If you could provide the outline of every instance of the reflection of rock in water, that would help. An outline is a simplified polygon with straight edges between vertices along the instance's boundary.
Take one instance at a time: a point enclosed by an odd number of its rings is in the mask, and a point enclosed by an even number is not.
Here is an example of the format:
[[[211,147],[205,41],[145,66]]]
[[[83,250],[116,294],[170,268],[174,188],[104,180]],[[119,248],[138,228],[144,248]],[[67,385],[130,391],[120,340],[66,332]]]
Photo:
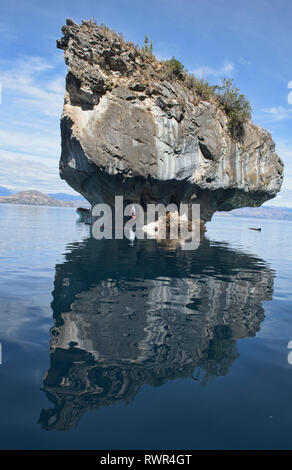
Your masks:
[[[205,384],[211,376],[227,374],[232,362],[238,355],[236,348],[236,339],[255,335],[264,317],[262,302],[272,298],[273,274],[262,261],[219,244],[210,245],[209,240],[204,240],[197,251],[167,251],[151,240],[140,242],[133,249],[124,241],[88,239],[84,242],[71,245],[64,263],[56,266],[56,273],[53,306],[55,326],[51,329],[51,366],[44,380],[44,389],[56,408],[42,411],[39,422],[47,429],[68,429],[79,420],[81,414],[87,409],[111,404],[119,400],[129,400],[143,383],[158,385],[167,380],[192,376]]]

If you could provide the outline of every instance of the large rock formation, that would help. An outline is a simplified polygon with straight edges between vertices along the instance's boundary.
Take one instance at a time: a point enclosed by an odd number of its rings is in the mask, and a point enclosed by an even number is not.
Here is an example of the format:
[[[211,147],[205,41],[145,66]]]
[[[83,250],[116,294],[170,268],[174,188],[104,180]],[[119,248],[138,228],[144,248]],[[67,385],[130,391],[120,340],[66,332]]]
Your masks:
[[[275,152],[275,146],[269,133],[250,122],[244,123],[242,141],[235,141],[230,135],[227,116],[215,100],[203,101],[180,80],[171,81],[164,80],[159,61],[141,52],[133,43],[125,43],[121,36],[90,21],[78,25],[67,19],[67,25],[62,28],[63,36],[56,44],[63,50],[68,69],[64,108],[61,121],[62,151],[60,165],[60,175],[93,205],[103,201],[112,204],[114,195],[123,195],[126,201],[146,204],[150,202],[175,203],[185,202],[201,203],[201,220],[210,220],[214,211],[227,210],[245,206],[257,206],[276,195],[281,186],[283,175],[283,164]]]

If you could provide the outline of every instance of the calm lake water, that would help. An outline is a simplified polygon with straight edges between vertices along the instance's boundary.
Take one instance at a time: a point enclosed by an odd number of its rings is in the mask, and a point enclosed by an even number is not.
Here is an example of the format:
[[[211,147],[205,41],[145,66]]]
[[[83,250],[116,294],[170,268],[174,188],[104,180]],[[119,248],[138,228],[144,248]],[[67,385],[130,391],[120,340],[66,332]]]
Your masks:
[[[288,344],[292,339],[292,222],[214,217],[198,250],[187,251],[152,240],[137,241],[119,240],[96,241],[90,237],[90,227],[77,223],[74,209],[4,205],[0,205],[1,234],[0,239],[0,337],[2,353],[0,372],[0,448],[5,449],[263,449],[292,448],[292,342],[290,351]],[[261,233],[247,229],[262,226]]]

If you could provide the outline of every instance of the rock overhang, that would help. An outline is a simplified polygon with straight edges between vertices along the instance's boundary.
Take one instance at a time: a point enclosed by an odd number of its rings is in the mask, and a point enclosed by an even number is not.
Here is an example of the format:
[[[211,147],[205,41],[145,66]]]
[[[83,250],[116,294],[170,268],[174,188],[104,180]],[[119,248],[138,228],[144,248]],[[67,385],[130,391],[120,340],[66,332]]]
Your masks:
[[[257,206],[276,195],[280,189],[283,178],[283,163],[275,152],[275,145],[269,133],[249,121],[244,124],[244,135],[240,141],[235,141],[230,135],[226,115],[216,103],[201,100],[181,82],[159,79],[159,62],[153,59],[152,64],[132,43],[127,43],[118,35],[106,28],[89,21],[79,25],[68,19],[67,24],[62,28],[63,38],[57,42],[57,46],[64,50],[65,61],[68,67],[64,107],[61,122],[62,150],[60,165],[61,177],[93,204],[104,201],[111,203],[115,195],[121,195],[134,202],[146,203],[195,202],[200,203],[202,221],[210,220],[215,211],[232,209],[245,206]]]

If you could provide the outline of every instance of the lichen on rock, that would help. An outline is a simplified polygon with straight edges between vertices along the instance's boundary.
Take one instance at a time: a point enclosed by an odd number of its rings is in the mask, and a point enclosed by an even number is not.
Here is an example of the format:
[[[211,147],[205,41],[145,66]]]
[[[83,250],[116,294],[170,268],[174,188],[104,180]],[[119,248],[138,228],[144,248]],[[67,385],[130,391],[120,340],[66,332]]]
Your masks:
[[[121,36],[103,26],[97,26],[93,21],[84,21],[79,25],[68,19],[67,24],[62,28],[63,36],[57,43],[57,47],[64,50],[65,61],[68,67],[64,107],[61,122],[62,150],[60,164],[60,175],[73,188],[80,193],[93,205],[100,202],[106,202],[113,205],[115,195],[122,195],[126,203],[140,203],[143,207],[148,203],[200,203],[202,222],[210,220],[215,211],[227,210],[247,206],[257,206],[274,197],[280,189],[283,177],[283,163],[275,152],[275,145],[269,133],[250,121],[244,123],[242,140],[236,141],[230,135],[227,116],[215,100],[205,101],[201,99],[180,80],[165,80],[160,73],[161,65],[153,56],[149,57],[131,43],[126,43]]]

